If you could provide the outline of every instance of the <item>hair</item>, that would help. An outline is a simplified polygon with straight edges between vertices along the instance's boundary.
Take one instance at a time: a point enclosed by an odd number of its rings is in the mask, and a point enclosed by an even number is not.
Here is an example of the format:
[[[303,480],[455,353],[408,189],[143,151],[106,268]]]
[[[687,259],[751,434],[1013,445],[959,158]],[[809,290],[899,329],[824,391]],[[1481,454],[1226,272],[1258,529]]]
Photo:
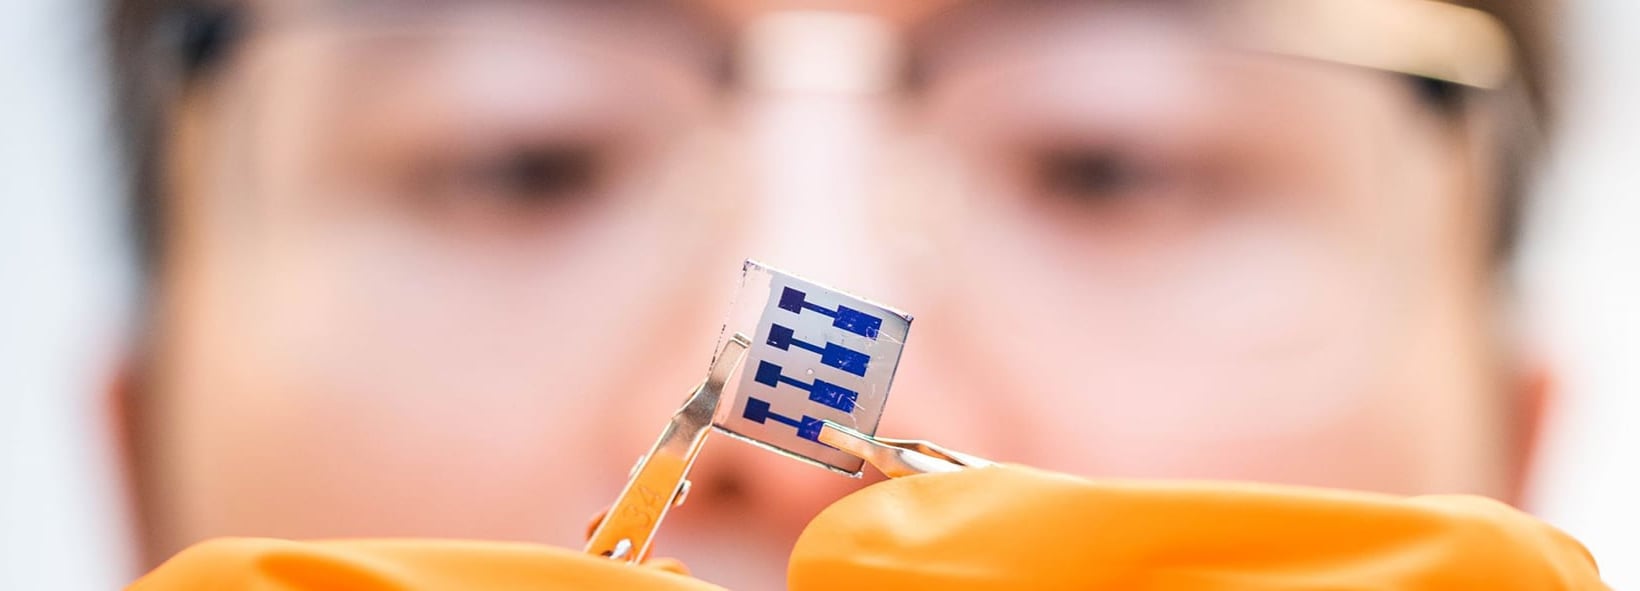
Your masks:
[[[210,4],[188,0],[109,0],[107,12],[113,79],[113,107],[126,180],[125,195],[129,217],[128,229],[141,272],[150,276],[163,260],[162,243],[165,219],[162,189],[164,142],[174,100],[181,91],[204,78],[229,56],[241,33],[239,11],[224,4]]]
[[[243,30],[243,9],[221,0],[108,0],[108,29],[114,77],[113,95],[125,171],[130,233],[138,266],[145,276],[151,276],[164,261],[165,203],[161,186],[165,132],[176,95],[204,81],[230,56]],[[1484,11],[1498,19],[1513,37],[1520,89],[1527,112],[1508,124],[1523,128],[1507,131],[1499,156],[1501,190],[1492,242],[1499,261],[1508,261],[1515,250],[1532,171],[1545,152],[1548,133],[1553,127],[1560,55],[1554,36],[1560,25],[1560,0],[1444,0],[1451,3]],[[1441,81],[1414,79],[1417,89],[1431,106],[1450,116],[1462,110],[1467,90]]]
[[[1509,262],[1517,250],[1534,175],[1547,152],[1557,120],[1564,57],[1557,38],[1561,30],[1563,8],[1561,0],[1443,0],[1450,3],[1475,9],[1491,14],[1502,23],[1514,42],[1514,57],[1518,74],[1516,88],[1504,88],[1501,92],[1514,92],[1525,96],[1504,98],[1518,103],[1512,111],[1507,111],[1502,145],[1496,146],[1500,193],[1496,210],[1492,246],[1499,262]]]

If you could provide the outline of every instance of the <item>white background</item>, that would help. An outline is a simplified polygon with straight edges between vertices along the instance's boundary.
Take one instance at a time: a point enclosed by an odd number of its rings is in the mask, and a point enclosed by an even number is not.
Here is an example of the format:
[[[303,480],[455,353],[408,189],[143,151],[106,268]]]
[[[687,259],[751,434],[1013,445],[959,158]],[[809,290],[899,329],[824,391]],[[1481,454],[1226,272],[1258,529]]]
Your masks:
[[[1640,3],[1633,0],[1572,0],[1574,11],[1565,40],[1574,53],[1561,155],[1539,198],[1522,273],[1535,326],[1563,369],[1564,395],[1541,460],[1536,512],[1582,539],[1594,552],[1614,589],[1640,589],[1640,424],[1640,334],[1640,60]]]
[[[125,528],[97,392],[106,375],[89,370],[109,365],[124,318],[130,276],[123,257],[116,183],[107,151],[113,140],[104,107],[95,2],[88,0],[0,0],[0,589],[115,589],[130,578],[122,551]],[[1538,512],[1582,539],[1596,552],[1613,587],[1640,589],[1640,430],[1640,289],[1640,56],[1640,3],[1633,0],[1573,0],[1575,10],[1566,38],[1575,53],[1561,156],[1542,193],[1521,271],[1532,323],[1563,368],[1564,397],[1552,424],[1536,495]]]

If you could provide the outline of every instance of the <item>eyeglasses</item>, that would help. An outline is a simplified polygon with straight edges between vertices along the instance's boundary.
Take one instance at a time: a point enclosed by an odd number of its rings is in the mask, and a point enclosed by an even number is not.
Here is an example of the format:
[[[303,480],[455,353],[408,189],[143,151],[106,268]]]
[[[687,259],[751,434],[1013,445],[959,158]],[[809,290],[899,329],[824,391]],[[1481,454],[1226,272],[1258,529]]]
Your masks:
[[[935,184],[887,189],[876,211],[913,210],[929,225],[964,226],[977,219],[1037,229],[982,234],[1004,241],[1058,227],[1058,249],[1140,257],[1175,249],[1221,220],[1260,215],[1324,217],[1358,205],[1321,182],[1329,141],[1372,114],[1352,111],[1352,101],[1402,90],[1385,72],[1423,77],[1479,89],[1501,88],[1510,77],[1508,38],[1493,18],[1472,10],[1427,0],[1240,0],[1191,4],[1137,2],[978,4],[990,17],[965,21],[958,8],[909,36],[918,83],[892,100],[909,135],[932,140]],[[253,28],[235,66],[239,181],[244,191],[321,204],[324,209],[431,222],[440,232],[533,233],[628,215],[659,217],[712,210],[713,195],[678,189],[678,170],[721,176],[734,167],[703,157],[694,139],[717,131],[729,102],[713,37],[685,23],[618,6],[511,2],[449,3],[364,2],[270,16]]]

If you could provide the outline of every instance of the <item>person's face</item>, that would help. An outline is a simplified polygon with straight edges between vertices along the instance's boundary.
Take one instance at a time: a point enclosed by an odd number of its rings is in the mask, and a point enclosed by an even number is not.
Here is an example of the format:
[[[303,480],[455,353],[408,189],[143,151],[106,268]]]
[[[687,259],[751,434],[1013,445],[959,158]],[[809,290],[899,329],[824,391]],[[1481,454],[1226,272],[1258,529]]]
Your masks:
[[[743,257],[753,257],[910,311],[918,317],[881,434],[930,439],[983,456],[1091,476],[1237,478],[1414,493],[1448,491],[1508,494],[1507,412],[1486,251],[1491,192],[1462,135],[1393,74],[1211,48],[1188,12],[1151,3],[1003,3],[956,11],[900,39],[919,76],[898,91],[854,95],[820,87],[772,92],[752,75],[727,83],[719,75],[727,36],[669,6],[488,3],[378,3],[271,17],[209,82],[183,99],[166,158],[168,228],[138,436],[149,554],[160,558],[193,541],[218,535],[482,537],[579,545],[588,518],[614,498],[630,467],[704,370]],[[681,557],[703,578],[738,588],[777,587],[791,541],[814,512],[860,484],[734,442],[712,441],[703,454],[689,502],[669,519],[656,552]],[[882,30],[836,18],[789,25],[867,66]],[[849,60],[784,49],[777,72],[827,71]]]

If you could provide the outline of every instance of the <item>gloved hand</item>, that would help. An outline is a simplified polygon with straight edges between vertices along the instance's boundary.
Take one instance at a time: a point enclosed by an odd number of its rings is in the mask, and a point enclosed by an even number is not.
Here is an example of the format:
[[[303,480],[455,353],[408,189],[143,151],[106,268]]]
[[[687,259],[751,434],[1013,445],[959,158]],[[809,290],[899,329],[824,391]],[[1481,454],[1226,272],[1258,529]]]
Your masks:
[[[464,591],[645,590],[668,591],[700,591],[721,589],[684,575],[681,565],[673,562],[647,563],[645,567],[636,567],[566,549],[511,543],[440,540],[356,540],[305,542],[252,538],[225,538],[205,542],[185,550],[128,587],[127,591]]]
[[[1569,536],[1501,503],[1476,497],[1440,496],[1410,498],[1290,487],[1212,483],[1097,482],[1015,466],[996,466],[953,473],[912,476],[873,485],[829,506],[804,531],[791,558],[788,579],[791,591],[846,589],[942,590],[1019,589],[1246,591],[1335,590],[1605,590],[1591,556]]]

